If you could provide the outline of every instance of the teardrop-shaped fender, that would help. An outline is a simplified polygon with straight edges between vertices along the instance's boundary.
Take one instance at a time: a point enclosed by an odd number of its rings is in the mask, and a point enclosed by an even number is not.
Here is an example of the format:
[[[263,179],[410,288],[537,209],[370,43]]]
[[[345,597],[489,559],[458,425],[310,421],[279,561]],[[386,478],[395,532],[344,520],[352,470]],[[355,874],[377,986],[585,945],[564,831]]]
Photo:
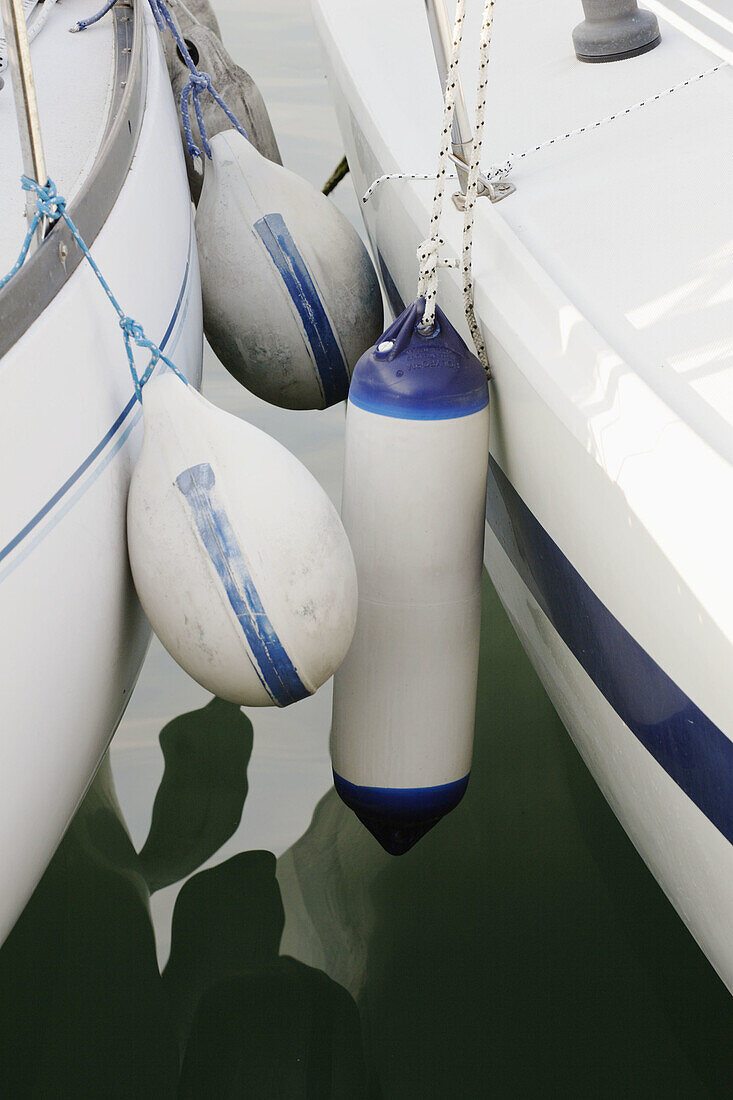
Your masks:
[[[344,215],[306,180],[262,157],[240,134],[230,129],[215,136],[196,218],[206,335],[220,361],[249,391],[274,404],[291,409],[324,408],[347,398],[351,370],[361,354],[380,334],[383,319],[381,295],[376,273],[363,242]]]
[[[139,598],[155,632],[176,661],[205,688],[221,698],[247,706],[286,705],[314,692],[337,668],[348,649],[354,629],[357,600],[356,572],[349,543],[337,512],[323,489],[303,465],[277,441],[240,419],[216,408],[168,371],[147,383],[143,391],[144,443],[133,474],[128,501],[128,545],[132,572]]]

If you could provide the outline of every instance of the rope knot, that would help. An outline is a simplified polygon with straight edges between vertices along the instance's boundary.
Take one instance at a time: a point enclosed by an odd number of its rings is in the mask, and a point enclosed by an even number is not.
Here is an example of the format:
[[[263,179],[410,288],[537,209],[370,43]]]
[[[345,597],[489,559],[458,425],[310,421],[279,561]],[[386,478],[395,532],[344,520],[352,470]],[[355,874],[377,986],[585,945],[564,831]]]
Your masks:
[[[440,257],[440,249],[445,243],[442,237],[434,236],[423,241],[419,246],[416,254],[421,266],[421,276],[427,278],[432,277],[439,266],[446,267],[457,267],[457,260]]]
[[[188,83],[188,87],[197,94],[205,90],[212,92],[212,81],[210,75],[205,72],[197,71],[191,73]]]
[[[506,178],[511,173],[513,166],[512,161],[508,159],[502,164],[490,166],[485,173],[485,177],[488,182],[497,182]]]
[[[36,193],[36,207],[39,217],[45,217],[52,221],[58,220],[65,213],[66,203],[65,198],[57,193],[56,184],[49,178],[45,185],[41,185],[35,180],[25,175],[20,178],[23,190]]]
[[[130,338],[139,344],[146,340],[142,326],[131,317],[124,315],[119,319],[119,325],[123,332]]]

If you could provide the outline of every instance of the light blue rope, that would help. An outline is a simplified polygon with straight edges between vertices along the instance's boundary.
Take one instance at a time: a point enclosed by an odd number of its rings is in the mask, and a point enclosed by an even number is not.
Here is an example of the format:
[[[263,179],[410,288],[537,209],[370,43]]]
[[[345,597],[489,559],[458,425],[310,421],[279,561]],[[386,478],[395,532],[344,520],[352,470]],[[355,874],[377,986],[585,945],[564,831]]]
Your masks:
[[[159,30],[163,30],[167,27],[175,39],[178,49],[190,73],[189,80],[181,92],[179,104],[185,140],[188,152],[191,157],[201,157],[202,153],[194,140],[191,123],[190,104],[193,105],[204,154],[211,160],[211,152],[199,98],[203,92],[208,92],[238,132],[248,140],[248,135],[237,118],[214,87],[209,74],[199,71],[192,59],[185,42],[178,30],[164,0],[149,0],[150,6]],[[87,19],[77,22],[71,32],[83,31],[98,21],[114,7],[118,0],[107,0],[104,6],[96,13]]]
[[[186,378],[158,346],[146,336],[141,325],[132,318],[125,314],[101,272],[73,221],[67,212],[65,198],[58,194],[55,184],[49,179],[44,187],[35,180],[25,175],[21,177],[22,190],[36,193],[36,210],[31,221],[17,260],[6,276],[0,280],[0,292],[20,270],[27,256],[34,235],[43,218],[47,218],[54,222],[62,220],[66,223],[74,239],[93,270],[107,297],[117,313],[137,399],[142,402],[142,388],[149,379],[159,361],[163,361],[184,384],[188,384]],[[151,354],[150,362],[141,376],[137,373],[132,346],[133,342],[138,347],[147,349]]]

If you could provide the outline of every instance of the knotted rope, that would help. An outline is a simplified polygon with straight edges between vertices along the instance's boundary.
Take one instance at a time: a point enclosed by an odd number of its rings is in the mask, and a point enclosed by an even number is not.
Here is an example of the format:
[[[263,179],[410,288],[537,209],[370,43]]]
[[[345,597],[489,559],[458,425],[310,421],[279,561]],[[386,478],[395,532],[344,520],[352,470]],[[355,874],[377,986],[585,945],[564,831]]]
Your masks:
[[[163,31],[167,28],[173,36],[180,54],[190,73],[189,80],[180,93],[179,105],[187,150],[190,156],[198,158],[202,156],[202,151],[195,142],[192,130],[189,104],[193,105],[204,155],[210,159],[211,151],[199,98],[203,92],[208,93],[227,117],[235,129],[247,139],[247,133],[214,86],[210,75],[199,70],[193,61],[187,46],[164,0],[149,0],[150,7],[159,30]],[[106,4],[97,12],[87,19],[78,22],[71,28],[72,32],[83,31],[98,21],[114,7],[118,0],[107,0]]]
[[[439,250],[443,242],[439,234],[451,142],[451,134],[455,103],[455,93],[457,82],[457,72],[461,49],[466,6],[466,0],[457,0],[452,46],[446,77],[443,114],[431,217],[429,226],[430,234],[418,247],[417,254],[420,264],[418,295],[425,298],[425,308],[420,328],[427,333],[434,328],[439,266],[457,266],[456,261],[440,259]]]
[[[439,233],[451,145],[451,133],[455,104],[455,95],[465,16],[466,0],[457,0],[452,49],[447,72],[442,125],[429,237],[421,243],[417,251],[420,267],[418,294],[425,297],[425,309],[420,328],[428,333],[434,326],[439,267],[458,267],[457,261],[440,256],[440,248],[444,243]],[[490,378],[491,373],[485,344],[474,311],[472,271],[472,245],[475,205],[478,194],[481,155],[483,142],[489,55],[495,0],[485,0],[480,41],[477,92],[477,103],[464,209],[463,240],[461,263],[464,310],[478,358]],[[377,186],[376,181],[365,197],[365,201]]]
[[[84,256],[89,263],[110,302],[117,313],[126,351],[130,371],[138,400],[142,402],[142,388],[149,379],[159,361],[163,361],[184,384],[188,384],[184,376],[175,365],[162,351],[158,345],[147,337],[141,325],[124,312],[96,263],[73,221],[67,211],[65,198],[58,194],[56,186],[50,178],[43,186],[30,177],[24,175],[20,178],[23,191],[36,193],[36,208],[17,259],[10,271],[0,281],[1,292],[21,268],[27,256],[34,234],[44,218],[53,222],[64,221]],[[149,363],[142,375],[138,374],[134,358],[133,345],[147,349],[151,356]]]
[[[700,81],[727,67],[729,62],[722,62],[642,100],[593,122],[559,134],[519,153],[511,153],[503,163],[493,165],[482,173],[480,167],[484,136],[490,50],[495,0],[485,0],[480,37],[476,106],[474,118],[474,131],[465,197],[461,260],[464,311],[477,354],[490,379],[491,373],[484,340],[475,316],[472,271],[472,254],[475,207],[480,184],[490,187],[508,176],[517,162],[536,152],[605,125]],[[466,0],[457,0],[452,49],[447,74],[437,172],[433,173],[387,173],[374,180],[362,197],[365,204],[383,183],[394,180],[435,180],[435,185],[429,237],[420,244],[417,251],[420,268],[417,294],[425,296],[426,303],[421,329],[429,332],[434,326],[439,267],[458,267],[457,260],[440,257],[440,249],[444,242],[439,233],[446,179],[456,178],[455,173],[447,173],[454,110],[457,69],[461,50]]]
[[[465,198],[461,265],[464,311],[478,357],[489,378],[491,373],[486,346],[475,315],[472,273],[472,253],[475,206],[478,195],[480,164],[484,135],[488,79],[488,70],[495,0],[485,0],[480,39],[476,105],[473,139]]]
[[[592,131],[629,115],[642,108],[657,102],[714,74],[729,67],[731,63],[723,61],[705,70],[695,74],[646,98],[601,118],[553,136],[518,153],[511,152],[502,164],[491,165],[481,172],[481,177],[488,182],[497,182],[508,177],[519,161],[554,145]],[[370,185],[362,197],[362,203],[366,204],[383,183],[394,181],[427,181],[436,179],[435,173],[397,172],[399,173],[386,173],[376,178]],[[455,173],[446,178],[457,178]]]

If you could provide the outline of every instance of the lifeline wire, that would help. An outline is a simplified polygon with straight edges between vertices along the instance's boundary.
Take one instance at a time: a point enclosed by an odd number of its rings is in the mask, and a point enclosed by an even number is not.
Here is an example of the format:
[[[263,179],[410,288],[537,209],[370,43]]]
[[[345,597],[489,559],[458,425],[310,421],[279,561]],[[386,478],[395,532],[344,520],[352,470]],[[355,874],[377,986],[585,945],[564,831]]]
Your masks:
[[[730,62],[721,62],[657,93],[595,121],[561,133],[526,149],[520,153],[510,153],[503,164],[492,165],[482,174],[489,183],[506,178],[518,162],[535,153],[561,142],[591,131],[628,115],[643,107],[658,101],[684,88],[692,85],[730,66]],[[362,203],[367,203],[377,189],[385,182],[404,180],[432,180],[436,178],[435,173],[386,173],[375,179],[362,197]]]
[[[475,316],[472,271],[472,251],[475,210],[480,178],[489,184],[507,177],[516,163],[531,154],[614,121],[703,79],[728,66],[727,62],[720,63],[624,109],[546,140],[518,154],[511,153],[503,165],[493,165],[482,175],[480,165],[484,134],[490,48],[495,0],[485,0],[480,37],[478,78],[474,130],[465,199],[461,262],[464,311],[478,356],[489,378],[491,374],[485,343]],[[425,308],[421,327],[430,332],[434,324],[439,266],[457,267],[456,261],[440,256],[440,248],[445,243],[439,234],[446,179],[455,177],[447,172],[451,128],[454,110],[457,69],[461,49],[466,0],[457,0],[452,49],[446,79],[442,128],[437,172],[433,174],[413,173],[388,173],[375,179],[361,199],[365,204],[381,184],[389,180],[436,180],[430,224],[431,235],[418,246],[417,255],[420,262],[418,294],[425,297]]]
[[[26,258],[34,235],[39,224],[46,218],[54,222],[62,220],[66,223],[74,239],[93,270],[105,293],[117,313],[137,399],[142,402],[142,388],[149,379],[159,360],[164,362],[186,386],[188,381],[175,365],[154,342],[147,338],[141,325],[132,318],[125,314],[97,265],[73,221],[67,212],[65,198],[58,194],[56,187],[50,178],[44,186],[24,174],[21,179],[23,191],[36,193],[36,210],[31,220],[17,260],[7,275],[0,279],[0,292],[5,287],[21,268]],[[138,376],[132,349],[133,341],[137,347],[146,348],[151,354],[151,359],[142,376]]]
[[[202,152],[194,142],[191,124],[189,100],[193,105],[204,155],[211,160],[211,152],[199,98],[202,92],[208,92],[238,132],[248,140],[248,135],[236,117],[213,85],[210,75],[198,69],[192,59],[186,43],[169,11],[165,0],[148,0],[158,28],[162,31],[167,28],[175,39],[179,52],[190,73],[189,80],[180,93],[179,104],[187,150],[191,157],[202,157]],[[107,0],[104,6],[88,19],[78,21],[71,29],[72,33],[83,31],[98,21],[114,7],[118,0]]]

